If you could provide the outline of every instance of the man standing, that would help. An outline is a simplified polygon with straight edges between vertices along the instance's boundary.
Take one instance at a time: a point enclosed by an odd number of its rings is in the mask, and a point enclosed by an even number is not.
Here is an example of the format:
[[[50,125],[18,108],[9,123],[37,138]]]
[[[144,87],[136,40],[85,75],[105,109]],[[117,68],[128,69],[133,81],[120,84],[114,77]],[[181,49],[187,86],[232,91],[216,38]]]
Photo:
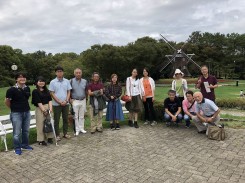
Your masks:
[[[193,119],[194,116],[196,116],[196,103],[193,97],[193,92],[190,90],[186,92],[186,98],[187,99],[183,100],[182,105],[183,110],[185,114],[184,115],[184,119],[186,123],[186,128],[189,128],[190,126],[190,120]]]
[[[53,103],[54,123],[55,131],[57,136],[57,140],[61,140],[60,136],[59,127],[59,122],[61,113],[62,113],[63,125],[63,137],[65,138],[69,138],[71,137],[67,134],[68,128],[68,121],[69,103],[71,86],[69,80],[68,80],[63,77],[64,73],[64,71],[62,67],[61,66],[57,66],[55,69],[55,72],[57,77],[51,81],[49,86],[49,90],[53,99]]]
[[[204,98],[201,92],[195,92],[194,94],[194,98],[197,103],[196,106],[196,116],[193,117],[193,121],[195,124],[198,130],[198,133],[204,133],[208,134],[208,130],[207,130],[209,125],[213,126],[214,125],[218,125],[218,123],[220,120],[220,115],[219,117],[220,110],[213,101],[212,101],[208,99]]]
[[[30,89],[29,87],[25,85],[26,81],[26,77],[24,73],[18,72],[15,76],[16,84],[12,87],[7,90],[6,95],[5,102],[6,106],[10,108],[11,109],[10,118],[11,121],[13,126],[13,140],[15,152],[16,155],[20,155],[22,154],[22,150],[21,149],[29,150],[33,150],[33,149],[29,144],[29,131],[31,115],[30,112],[30,107],[28,101],[29,98],[31,94],[30,93]],[[21,142],[20,137],[22,137],[22,141]]]
[[[79,135],[79,132],[83,133],[87,133],[86,132],[84,129],[84,115],[86,111],[86,92],[87,82],[86,80],[82,78],[82,70],[78,68],[77,67],[74,71],[74,74],[75,78],[72,78],[70,82],[71,84],[72,89],[71,92],[71,97],[70,101],[72,105],[75,117],[75,124],[76,136]]]
[[[169,89],[168,94],[169,97],[164,100],[164,108],[165,112],[164,117],[166,121],[166,126],[170,126],[171,122],[173,122],[177,127],[178,125],[182,118],[181,109],[181,103],[178,97],[176,97],[176,91],[172,90],[170,90]]]
[[[208,74],[208,67],[205,65],[201,67],[201,70],[202,76],[199,77],[196,86],[196,88],[200,89],[201,93],[202,93],[203,97],[211,100],[215,102],[215,94],[214,89],[218,87],[217,83],[217,79],[213,76]]]
[[[93,134],[97,131],[99,132],[103,132],[102,122],[103,110],[106,106],[105,102],[103,98],[103,91],[104,87],[102,83],[100,82],[99,81],[100,77],[98,72],[94,72],[92,76],[92,81],[88,86],[88,94],[90,97],[90,103],[89,108],[91,124],[91,134]],[[97,117],[97,120],[94,118]]]

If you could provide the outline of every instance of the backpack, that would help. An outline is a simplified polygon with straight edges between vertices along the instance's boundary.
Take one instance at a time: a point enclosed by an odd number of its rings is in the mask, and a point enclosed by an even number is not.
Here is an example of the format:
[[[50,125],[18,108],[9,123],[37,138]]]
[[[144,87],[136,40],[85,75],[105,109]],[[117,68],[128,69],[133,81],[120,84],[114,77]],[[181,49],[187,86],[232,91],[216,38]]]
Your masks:
[[[209,126],[208,129],[208,138],[212,140],[214,140],[223,141],[225,138],[226,137],[224,127],[220,125],[216,126],[217,125],[213,126]]]

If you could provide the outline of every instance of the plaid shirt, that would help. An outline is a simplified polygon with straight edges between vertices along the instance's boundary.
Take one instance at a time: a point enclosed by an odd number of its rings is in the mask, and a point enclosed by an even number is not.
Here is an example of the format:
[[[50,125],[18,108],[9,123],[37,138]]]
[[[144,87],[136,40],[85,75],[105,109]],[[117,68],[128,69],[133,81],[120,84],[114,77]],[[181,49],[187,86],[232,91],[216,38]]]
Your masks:
[[[122,93],[122,87],[118,84],[112,84],[112,83],[108,85],[105,90],[105,94],[108,99],[111,99],[111,96],[114,96],[116,99],[120,97]]]

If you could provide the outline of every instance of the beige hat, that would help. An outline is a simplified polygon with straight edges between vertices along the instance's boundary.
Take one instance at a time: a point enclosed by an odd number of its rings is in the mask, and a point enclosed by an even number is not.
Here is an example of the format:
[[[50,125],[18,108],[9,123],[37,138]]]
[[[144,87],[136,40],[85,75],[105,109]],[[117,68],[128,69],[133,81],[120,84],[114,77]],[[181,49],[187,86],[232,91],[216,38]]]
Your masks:
[[[180,69],[176,69],[174,74],[173,77],[174,78],[175,78],[175,74],[181,74],[183,78],[184,74],[183,71],[182,73]]]

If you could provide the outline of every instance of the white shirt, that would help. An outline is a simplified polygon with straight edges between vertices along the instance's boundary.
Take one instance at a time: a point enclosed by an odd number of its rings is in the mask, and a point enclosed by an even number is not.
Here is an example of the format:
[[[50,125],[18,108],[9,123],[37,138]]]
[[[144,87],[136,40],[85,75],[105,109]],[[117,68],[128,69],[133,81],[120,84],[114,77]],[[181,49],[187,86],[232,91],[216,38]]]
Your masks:
[[[133,77],[128,77],[126,81],[126,94],[129,96],[136,96],[140,94],[140,82],[138,78],[137,80],[132,78]]]

